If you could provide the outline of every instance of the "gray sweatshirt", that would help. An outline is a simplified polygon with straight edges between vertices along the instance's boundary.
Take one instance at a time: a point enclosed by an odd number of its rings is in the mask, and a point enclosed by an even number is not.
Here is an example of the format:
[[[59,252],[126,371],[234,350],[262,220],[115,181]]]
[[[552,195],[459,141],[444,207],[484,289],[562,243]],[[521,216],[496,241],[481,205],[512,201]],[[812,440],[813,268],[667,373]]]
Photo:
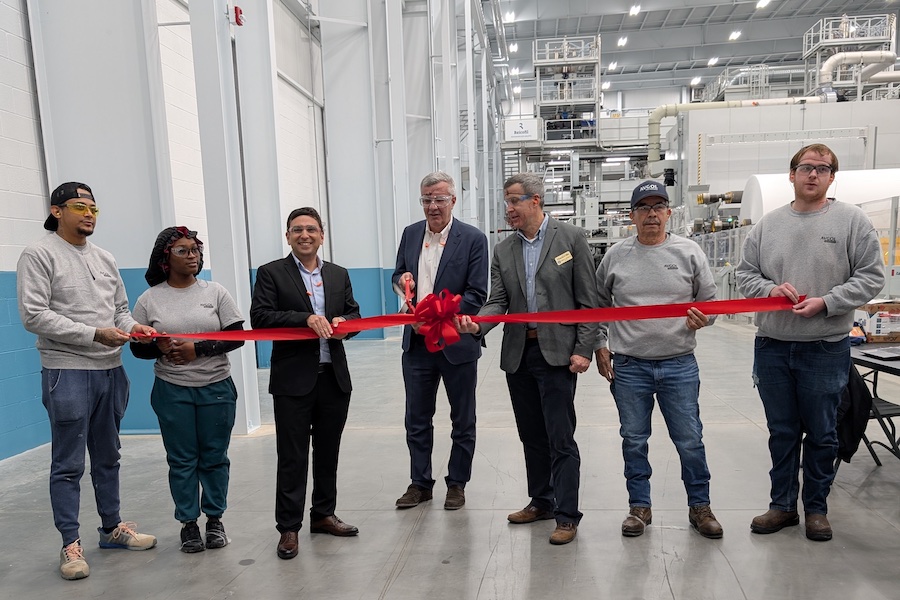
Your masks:
[[[55,233],[49,233],[25,249],[19,259],[17,267],[17,289],[19,313],[25,329],[38,335],[36,346],[40,354],[42,367],[50,369],[106,370],[120,366],[122,347],[112,348],[93,341],[97,328],[116,327],[130,333],[136,322],[130,314],[124,285],[115,261],[110,253],[88,242],[83,246],[72,245]]]
[[[143,323],[155,328],[158,332],[179,333],[193,333],[219,331],[232,324],[244,320],[227,290],[216,282],[197,280],[195,284],[187,288],[173,288],[165,281],[145,291],[138,299],[134,308],[134,317]],[[212,356],[199,356],[193,361],[184,365],[177,365],[168,361],[165,356],[157,360],[154,367],[155,375],[166,382],[187,387],[200,387],[223,380],[230,376],[230,361],[225,353]]]
[[[757,335],[785,341],[837,341],[847,336],[852,326],[854,309],[868,302],[882,290],[885,278],[881,247],[876,233],[869,219],[859,207],[831,200],[824,208],[815,212],[797,212],[789,204],[767,214],[754,226],[744,243],[741,262],[736,272],[740,293],[749,298],[767,297],[773,288],[783,283],[791,283],[800,295],[824,298],[827,309],[810,318],[795,315],[790,311],[763,312],[756,315]]]
[[[716,288],[707,258],[698,244],[680,236],[669,234],[661,245],[643,245],[634,236],[612,246],[604,257],[596,273],[600,307],[611,307],[713,301],[716,295]],[[609,348],[612,352],[649,360],[661,360],[690,354],[696,346],[695,331],[686,326],[686,311],[684,317],[613,322],[601,324],[597,348]]]

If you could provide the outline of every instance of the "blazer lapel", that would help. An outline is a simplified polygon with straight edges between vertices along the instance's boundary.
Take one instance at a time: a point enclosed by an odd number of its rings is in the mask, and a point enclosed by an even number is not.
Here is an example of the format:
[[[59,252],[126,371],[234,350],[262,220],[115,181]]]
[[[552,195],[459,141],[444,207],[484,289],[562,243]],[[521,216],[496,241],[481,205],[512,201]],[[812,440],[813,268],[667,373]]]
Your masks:
[[[523,298],[527,299],[527,278],[525,270],[522,242],[521,237],[517,232],[513,234],[513,242],[511,249],[516,270]]]
[[[555,236],[558,229],[558,222],[552,218],[548,218],[548,222],[544,238],[540,255],[538,260],[537,269],[539,269],[548,255]]]
[[[284,266],[289,278],[295,285],[301,298],[301,302],[303,306],[309,312],[313,312],[312,302],[311,302],[308,291],[300,274],[299,269],[292,255],[285,257]]]

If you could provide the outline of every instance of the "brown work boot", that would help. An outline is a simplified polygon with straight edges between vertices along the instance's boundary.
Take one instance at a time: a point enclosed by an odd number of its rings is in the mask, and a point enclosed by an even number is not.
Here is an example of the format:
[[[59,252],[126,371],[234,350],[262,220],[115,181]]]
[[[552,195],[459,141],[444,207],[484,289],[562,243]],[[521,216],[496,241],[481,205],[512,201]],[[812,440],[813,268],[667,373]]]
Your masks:
[[[698,533],[704,537],[712,539],[718,539],[723,537],[723,529],[712,512],[709,505],[697,505],[689,508],[689,521],[691,525]]]
[[[768,534],[778,532],[785,527],[799,525],[799,514],[795,511],[783,511],[776,509],[769,509],[766,513],[753,518],[750,528],[752,533],[763,534]]]
[[[575,539],[577,532],[577,524],[570,522],[557,523],[557,526],[549,539],[550,544],[557,545],[563,545],[569,543]]]
[[[826,515],[822,514],[816,514],[806,513],[805,517],[806,537],[811,540],[816,541],[828,541],[832,539],[833,533],[832,529]]]
[[[622,524],[622,535],[628,537],[636,537],[643,534],[647,525],[651,524],[652,520],[652,513],[650,507],[642,507],[632,506],[628,515]]]
[[[553,511],[543,510],[531,504],[530,504],[523,509],[515,512],[508,515],[508,519],[511,523],[518,524],[525,524],[534,522],[540,520],[547,520],[555,518]]]

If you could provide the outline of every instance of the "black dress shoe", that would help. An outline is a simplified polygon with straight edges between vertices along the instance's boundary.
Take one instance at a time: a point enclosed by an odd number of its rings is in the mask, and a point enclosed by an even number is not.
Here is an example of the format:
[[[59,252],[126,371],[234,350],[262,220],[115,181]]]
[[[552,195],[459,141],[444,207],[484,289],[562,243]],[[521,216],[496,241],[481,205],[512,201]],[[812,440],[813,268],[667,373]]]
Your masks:
[[[310,524],[310,533],[327,533],[335,536],[344,537],[353,536],[357,535],[359,531],[357,527],[345,523],[334,515],[332,515],[315,521]]]
[[[277,546],[277,553],[278,557],[285,560],[294,558],[298,552],[298,531],[289,531],[281,534],[279,542]]]

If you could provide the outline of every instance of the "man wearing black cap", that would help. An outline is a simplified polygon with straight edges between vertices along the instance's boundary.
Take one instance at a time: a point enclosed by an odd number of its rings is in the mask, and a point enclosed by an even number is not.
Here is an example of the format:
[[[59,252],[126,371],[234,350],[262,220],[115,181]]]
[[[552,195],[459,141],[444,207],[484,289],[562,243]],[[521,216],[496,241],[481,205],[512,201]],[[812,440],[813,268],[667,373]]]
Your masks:
[[[648,439],[651,433],[651,418],[655,397],[681,461],[682,479],[686,488],[691,526],[706,538],[721,538],[723,533],[709,506],[709,474],[703,441],[698,399],[700,383],[698,366],[693,353],[696,331],[714,321],[695,308],[689,308],[684,319],[653,319],[615,322],[601,325],[596,354],[599,372],[608,380],[618,409],[630,511],[622,525],[622,534],[627,537],[639,536],[652,521],[650,485],[651,468],[648,458]],[[716,287],[705,254],[695,242],[666,232],[666,224],[671,213],[665,187],[657,181],[644,181],[634,189],[631,200],[631,218],[637,229],[637,235],[613,245],[603,259],[596,273],[600,307],[702,302],[715,299]]]
[[[84,558],[79,531],[80,482],[85,466],[85,445],[90,453],[92,482],[101,523],[98,540],[101,548],[149,549],[156,545],[156,537],[136,532],[133,523],[125,523],[119,515],[119,425],[128,401],[129,382],[121,363],[121,348],[134,333],[155,334],[154,328],[136,323],[129,311],[124,285],[113,256],[86,240],[93,233],[99,211],[89,186],[71,181],[61,185],[51,194],[50,215],[43,226],[54,235],[46,235],[25,249],[17,264],[18,308],[24,327],[38,336],[37,343],[42,365],[42,400],[48,412],[52,443],[50,494],[55,524],[64,539],[60,557],[60,575],[65,579],[80,579],[89,576],[89,567]]]

